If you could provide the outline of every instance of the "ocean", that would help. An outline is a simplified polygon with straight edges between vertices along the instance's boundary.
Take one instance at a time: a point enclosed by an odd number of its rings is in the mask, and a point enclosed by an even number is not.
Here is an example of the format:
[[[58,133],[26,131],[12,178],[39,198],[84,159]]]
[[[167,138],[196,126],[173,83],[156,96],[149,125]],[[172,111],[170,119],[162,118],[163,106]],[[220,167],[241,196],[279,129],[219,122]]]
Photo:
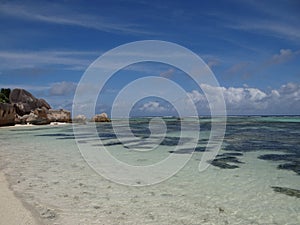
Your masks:
[[[195,130],[181,129],[181,120],[188,120],[192,125],[195,118],[161,118],[165,123],[165,135],[153,125],[149,128],[150,118],[134,118],[129,121],[130,129],[133,134],[126,136],[126,132],[122,133],[122,141],[118,140],[111,123],[101,123],[96,125],[97,137],[83,130],[92,124],[74,126],[81,127],[83,132],[75,139],[72,124],[53,126],[33,126],[5,127],[0,129],[0,167],[7,176],[13,190],[40,219],[43,224],[61,224],[65,225],[88,224],[165,224],[182,225],[211,224],[222,225],[228,224],[295,225],[300,223],[300,116],[237,116],[227,118],[226,131],[222,146],[216,157],[209,161],[210,166],[206,170],[199,172],[198,167],[208,143],[212,120],[208,117],[200,117],[200,133],[195,152],[180,145],[179,137],[184,136],[186,143]],[[171,154],[176,154],[176,158],[190,156],[184,167],[172,176],[153,185],[139,186],[144,181],[140,178],[136,180],[137,186],[123,185],[107,179],[90,167],[79,150],[77,143],[96,152],[106,151],[118,160],[134,166],[147,166],[163,160]],[[122,129],[127,122],[121,119],[115,123]],[[150,150],[154,145],[153,140],[159,140],[155,150]],[[113,166],[105,165],[111,171],[118,173]],[[102,144],[97,140],[101,138]]]

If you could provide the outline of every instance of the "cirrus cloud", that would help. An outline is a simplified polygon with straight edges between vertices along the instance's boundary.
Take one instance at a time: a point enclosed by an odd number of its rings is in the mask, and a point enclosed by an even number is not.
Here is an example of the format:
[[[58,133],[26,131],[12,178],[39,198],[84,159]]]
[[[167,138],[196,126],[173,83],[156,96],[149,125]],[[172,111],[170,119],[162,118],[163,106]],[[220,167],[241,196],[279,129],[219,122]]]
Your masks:
[[[73,95],[76,89],[77,85],[77,84],[73,82],[68,82],[64,81],[62,82],[55,83],[50,87],[49,92],[50,95],[58,96]]]

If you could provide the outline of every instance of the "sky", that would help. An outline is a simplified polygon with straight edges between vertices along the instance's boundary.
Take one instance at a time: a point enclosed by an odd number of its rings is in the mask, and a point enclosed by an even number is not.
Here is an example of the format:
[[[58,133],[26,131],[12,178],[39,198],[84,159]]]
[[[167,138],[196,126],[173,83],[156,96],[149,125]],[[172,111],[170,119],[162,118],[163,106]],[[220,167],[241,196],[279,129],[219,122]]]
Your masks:
[[[122,88],[139,78],[150,76],[164,77],[182,86],[189,98],[183,96],[180,101],[194,104],[201,115],[209,114],[210,110],[204,94],[220,92],[224,95],[228,115],[300,115],[300,2],[296,0],[250,0],[174,1],[119,0],[83,1],[85,0],[37,1],[0,0],[0,88],[25,88],[37,97],[46,99],[53,108],[63,108],[71,110],[75,91],[80,80],[91,63],[106,52],[126,43],[145,40],[159,40],[176,43],[199,55],[212,71],[219,83],[219,87],[206,84],[197,85],[187,74],[175,67],[157,62],[147,62],[130,65],[115,74],[105,85],[98,98],[96,112],[106,112],[110,115],[114,100]],[[177,115],[172,102],[153,96],[141,100],[132,105],[130,116]],[[124,100],[124,106],[133,104]],[[185,115],[189,115],[188,108]]]

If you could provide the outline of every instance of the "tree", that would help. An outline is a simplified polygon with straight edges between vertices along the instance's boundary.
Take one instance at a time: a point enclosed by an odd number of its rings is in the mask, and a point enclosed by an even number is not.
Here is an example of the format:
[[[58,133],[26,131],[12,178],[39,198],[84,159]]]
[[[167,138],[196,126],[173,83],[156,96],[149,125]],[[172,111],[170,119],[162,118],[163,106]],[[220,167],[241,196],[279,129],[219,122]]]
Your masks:
[[[11,89],[7,88],[6,90],[6,88],[2,88],[0,92],[0,103],[10,103],[9,98],[10,92],[11,94]]]

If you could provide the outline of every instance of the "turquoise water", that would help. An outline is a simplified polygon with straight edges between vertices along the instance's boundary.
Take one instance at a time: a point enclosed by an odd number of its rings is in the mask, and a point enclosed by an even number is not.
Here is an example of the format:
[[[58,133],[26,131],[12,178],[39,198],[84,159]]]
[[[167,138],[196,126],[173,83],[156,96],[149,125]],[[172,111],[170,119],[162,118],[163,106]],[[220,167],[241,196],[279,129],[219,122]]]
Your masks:
[[[110,124],[97,124],[99,135],[108,151],[119,160],[135,165],[150,165],[165,158],[171,153],[181,155],[192,154],[191,158],[184,168],[171,178],[155,185],[143,187],[134,187],[117,184],[104,178],[91,169],[82,157],[74,139],[72,125],[21,127],[8,127],[0,129],[0,167],[8,176],[12,188],[36,213],[44,224],[237,224],[300,224],[300,117],[228,117],[226,133],[222,148],[215,159],[210,162],[211,166],[200,174],[198,167],[208,139],[211,125],[209,118],[201,118],[200,137],[195,153],[183,147],[174,152],[174,147],[178,145],[180,121],[175,118],[166,119],[167,134],[156,150],[143,152],[131,151],[130,146],[136,145],[136,141],[127,136],[125,145],[117,140]],[[151,134],[148,126],[149,118],[131,119],[131,129],[136,137],[146,140]],[[91,134],[83,132],[80,139],[84,145],[97,149],[101,147]],[[147,149],[152,146],[150,140],[139,147]],[[184,130],[184,135],[189,138],[189,130]],[[122,128],[124,124],[121,119],[118,124]],[[160,138],[159,131],[154,138]],[[187,118],[192,122],[194,118]]]

